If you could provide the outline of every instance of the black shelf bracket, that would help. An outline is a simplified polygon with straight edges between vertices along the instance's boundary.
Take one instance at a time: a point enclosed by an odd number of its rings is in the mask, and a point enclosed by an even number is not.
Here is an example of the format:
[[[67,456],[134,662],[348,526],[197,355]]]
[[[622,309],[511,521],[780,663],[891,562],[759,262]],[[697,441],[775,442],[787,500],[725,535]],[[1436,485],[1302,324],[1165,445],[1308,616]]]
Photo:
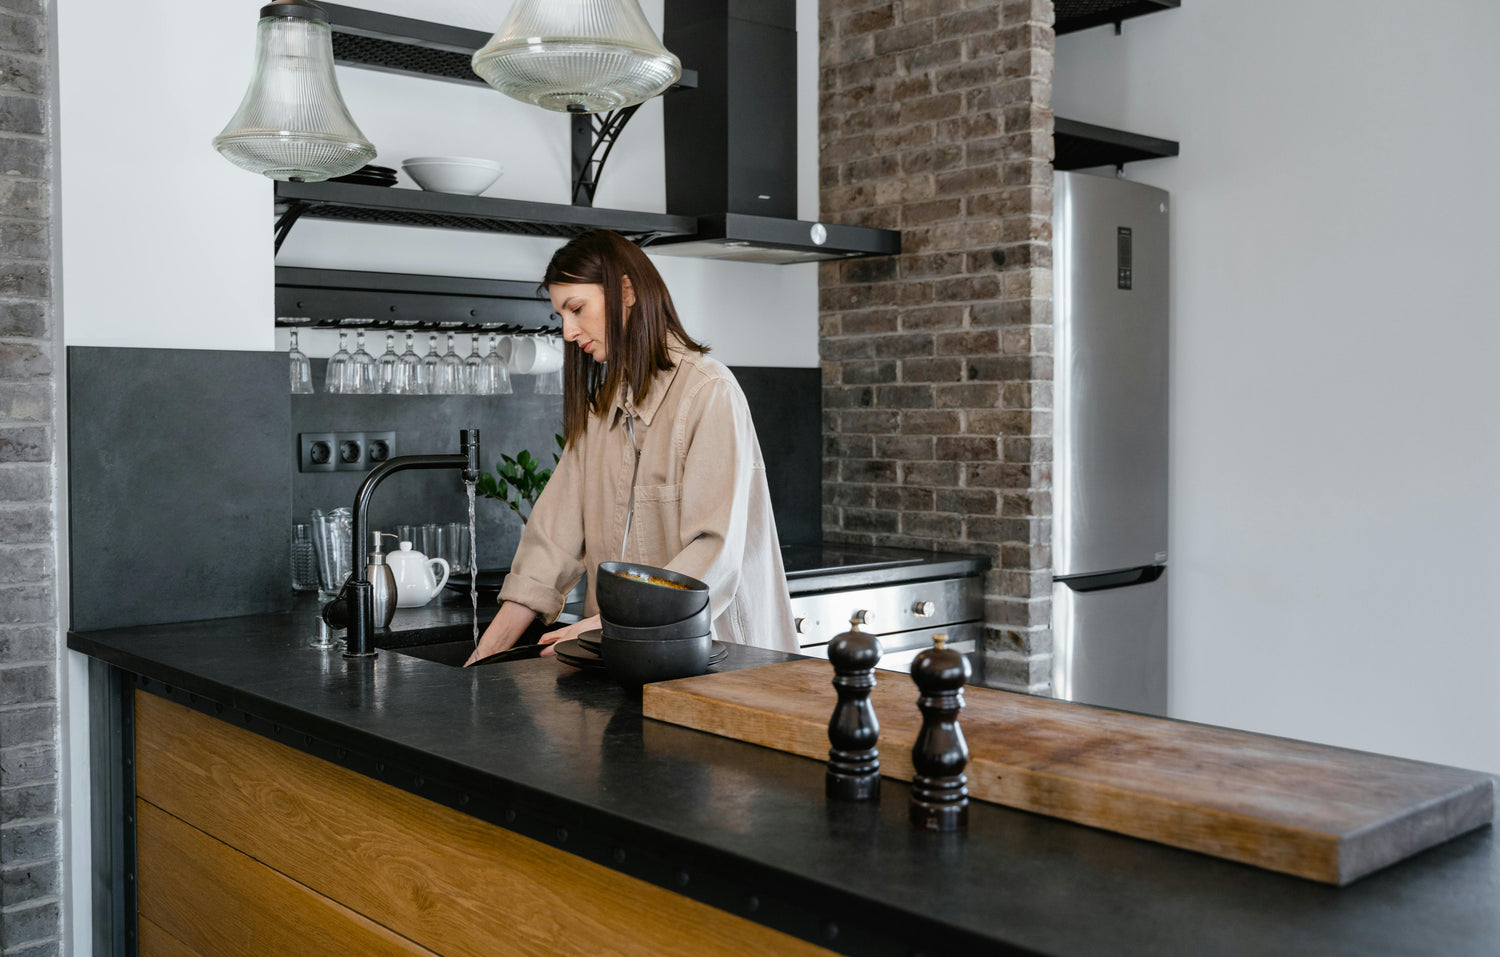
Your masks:
[[[641,104],[637,104],[602,114],[573,114],[571,120],[572,142],[572,204],[578,206],[592,206],[603,168],[614,145],[625,126]],[[668,88],[667,93],[680,89],[695,89],[698,84],[697,71],[684,69],[678,81]]]

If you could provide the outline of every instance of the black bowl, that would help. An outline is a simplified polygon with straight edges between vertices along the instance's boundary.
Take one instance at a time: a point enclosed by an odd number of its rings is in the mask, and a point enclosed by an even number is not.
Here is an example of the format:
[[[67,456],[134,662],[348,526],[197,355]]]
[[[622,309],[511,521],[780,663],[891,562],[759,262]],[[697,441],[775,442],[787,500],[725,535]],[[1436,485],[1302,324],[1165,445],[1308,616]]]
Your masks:
[[[697,638],[656,641],[629,640],[600,635],[600,652],[607,668],[620,684],[631,687],[651,682],[706,674],[712,652],[712,638],[709,634]]]
[[[709,604],[708,586],[701,581],[674,571],[645,565],[621,562],[604,562],[599,565],[596,586],[596,600],[601,616],[616,624],[631,627],[649,627],[681,621],[697,614]],[[676,586],[655,584],[637,576],[647,576],[671,582]]]
[[[705,604],[699,612],[680,621],[645,627],[634,627],[621,624],[601,614],[601,628],[603,633],[618,638],[629,640],[666,640],[692,638],[711,633],[712,620],[711,605]]]

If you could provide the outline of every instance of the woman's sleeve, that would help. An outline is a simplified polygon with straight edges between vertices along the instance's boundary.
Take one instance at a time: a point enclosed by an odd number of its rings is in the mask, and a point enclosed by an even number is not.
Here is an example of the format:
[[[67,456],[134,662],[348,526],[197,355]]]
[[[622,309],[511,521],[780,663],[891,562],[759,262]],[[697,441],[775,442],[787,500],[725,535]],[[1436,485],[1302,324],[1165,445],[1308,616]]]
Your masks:
[[[548,483],[531,512],[515,554],[511,571],[505,578],[500,594],[501,601],[514,601],[531,609],[549,623],[555,620],[562,609],[568,592],[584,574],[584,540],[582,492],[583,471],[578,442],[564,451]]]
[[[716,618],[737,592],[744,555],[753,472],[759,455],[748,406],[734,381],[717,378],[706,383],[684,407],[682,440],[684,444],[680,538],[685,546],[665,567],[695,577],[709,585],[712,613]]]

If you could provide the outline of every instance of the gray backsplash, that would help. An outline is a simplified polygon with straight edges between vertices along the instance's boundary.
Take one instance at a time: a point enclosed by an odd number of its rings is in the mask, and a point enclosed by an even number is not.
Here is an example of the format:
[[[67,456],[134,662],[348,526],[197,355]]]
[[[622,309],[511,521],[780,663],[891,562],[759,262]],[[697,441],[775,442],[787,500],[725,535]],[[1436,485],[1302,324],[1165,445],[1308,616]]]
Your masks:
[[[350,507],[366,472],[297,472],[297,439],[302,432],[395,431],[397,455],[458,452],[460,428],[478,428],[481,433],[481,464],[492,471],[502,453],[514,456],[525,448],[550,467],[555,446],[554,435],[561,431],[562,397],[531,394],[532,377],[517,377],[521,393],[508,396],[351,396],[318,394],[292,396],[291,429],[286,454],[287,467],[292,470],[292,521],[305,523],[312,508]],[[371,529],[391,532],[393,525],[467,521],[467,502],[458,471],[416,470],[395,473],[380,485],[371,499]],[[502,502],[480,497],[476,504],[476,534],[480,568],[509,566],[523,527],[519,517]]]

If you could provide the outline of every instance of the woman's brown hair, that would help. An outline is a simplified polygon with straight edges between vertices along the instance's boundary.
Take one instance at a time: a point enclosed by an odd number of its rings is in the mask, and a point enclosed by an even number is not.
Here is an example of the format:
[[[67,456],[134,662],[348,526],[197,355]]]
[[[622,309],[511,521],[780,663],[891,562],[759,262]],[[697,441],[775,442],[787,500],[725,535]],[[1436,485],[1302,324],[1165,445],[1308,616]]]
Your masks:
[[[607,326],[606,361],[600,364],[572,342],[565,343],[564,372],[564,438],[569,447],[585,432],[588,415],[606,412],[622,388],[628,387],[634,402],[644,401],[656,372],[670,369],[669,340],[674,337],[690,350],[704,354],[709,350],[689,337],[683,329],[668,291],[656,268],[638,247],[614,231],[598,229],[582,233],[555,252],[546,269],[542,284],[597,284],[603,288]],[[627,320],[623,306],[622,279],[629,277],[636,297]]]

